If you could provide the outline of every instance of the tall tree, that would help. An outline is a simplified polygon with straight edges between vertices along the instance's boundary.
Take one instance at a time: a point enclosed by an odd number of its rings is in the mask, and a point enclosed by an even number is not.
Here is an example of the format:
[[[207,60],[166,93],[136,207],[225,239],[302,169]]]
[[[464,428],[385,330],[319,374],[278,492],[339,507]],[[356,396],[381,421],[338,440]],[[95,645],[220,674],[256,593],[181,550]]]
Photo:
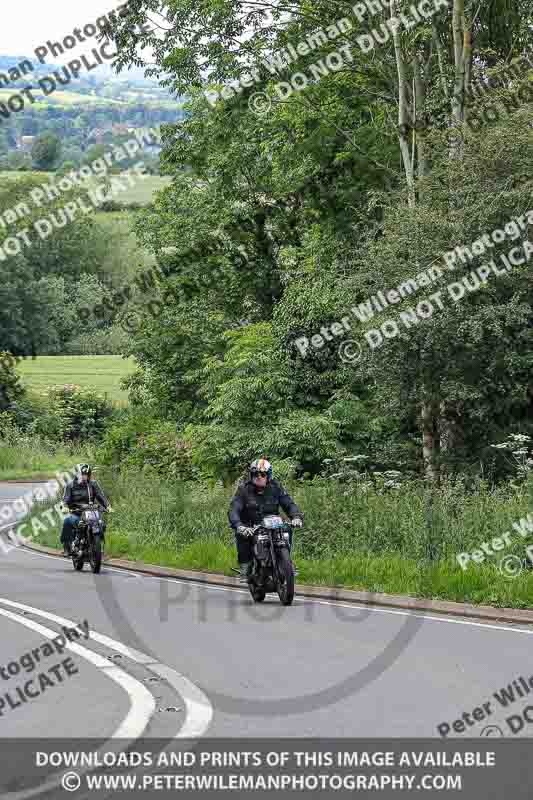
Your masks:
[[[284,228],[274,220],[282,202],[289,198],[298,227],[290,229],[291,213],[285,214],[286,240],[272,255],[273,273],[282,277],[282,287],[295,282],[310,265],[320,263],[315,244],[327,238],[340,274],[351,276],[353,284],[380,289],[392,277],[407,278],[414,264],[419,272],[436,260],[435,246],[447,250],[477,237],[471,223],[477,221],[478,234],[486,230],[488,218],[497,226],[507,214],[524,212],[523,196],[499,203],[497,220],[487,204],[481,204],[485,217],[481,219],[458,181],[468,181],[464,165],[473,166],[469,146],[487,172],[483,177],[501,193],[509,172],[492,163],[494,138],[483,154],[479,149],[479,138],[467,136],[473,85],[498,74],[503,93],[516,87],[517,77],[503,69],[531,49],[532,13],[520,0],[499,0],[486,4],[470,0],[452,0],[438,4],[436,14],[409,27],[396,20],[410,16],[409,0],[392,0],[362,18],[349,3],[320,0],[247,3],[243,0],[130,0],[127,17],[107,34],[119,45],[118,65],[142,64],[144,48],[155,56],[149,70],[179,94],[209,90],[217,123],[227,119],[247,132],[239,151],[229,149],[237,170],[219,151],[215,160],[208,160],[213,149],[204,139],[202,148],[194,151],[200,135],[193,128],[206,112],[199,103],[193,110],[193,122],[179,131],[167,129],[168,170],[185,161],[184,149],[193,145],[195,174],[203,176],[198,186],[222,200],[224,187],[241,188],[249,178],[249,196],[262,203],[271,199],[277,204],[264,229],[270,240]],[[447,378],[454,370],[438,356],[443,335],[451,349],[455,317],[447,315],[448,328],[426,341],[411,333],[414,348],[410,354],[422,456],[429,481],[438,481],[440,440],[449,440],[448,416],[459,415],[447,395]],[[326,217],[321,209],[312,225],[309,196],[323,191],[332,175],[343,184],[343,167],[357,158],[381,180],[381,189],[396,189],[398,162],[403,172],[402,192],[394,194],[397,209],[377,194],[372,199],[373,214],[361,212],[369,196],[359,205],[347,189],[346,239],[364,226],[372,264],[363,264],[339,246],[339,227],[333,219],[334,236],[324,237]],[[247,105],[259,91],[271,110],[256,128],[248,123]],[[343,53],[342,66],[320,79],[315,64],[334,51]],[[309,148],[314,134],[327,132],[324,143],[317,139],[317,147],[332,157],[315,169]],[[255,152],[269,161],[258,171],[239,161],[239,154]],[[381,25],[381,42],[370,49],[360,46],[359,36],[369,37]],[[520,150],[509,169],[529,169]],[[295,73],[311,77],[301,91],[295,88]],[[275,174],[279,186],[286,177],[285,196],[271,190]],[[294,161],[280,155],[284,148],[299,154]],[[299,49],[314,34],[317,47]],[[144,22],[153,25],[153,33],[138,33]],[[390,157],[392,144],[399,149],[396,165]],[[521,126],[521,142],[527,141],[528,125]],[[362,101],[364,115],[351,113]],[[323,36],[334,25],[339,35]],[[439,235],[433,239],[432,226],[439,224]],[[261,136],[260,143],[250,138],[250,133]],[[340,196],[333,190],[333,206]]]
[[[47,171],[53,169],[59,161],[62,147],[61,142],[57,135],[50,133],[39,135],[34,141],[31,152],[33,163],[36,169]]]

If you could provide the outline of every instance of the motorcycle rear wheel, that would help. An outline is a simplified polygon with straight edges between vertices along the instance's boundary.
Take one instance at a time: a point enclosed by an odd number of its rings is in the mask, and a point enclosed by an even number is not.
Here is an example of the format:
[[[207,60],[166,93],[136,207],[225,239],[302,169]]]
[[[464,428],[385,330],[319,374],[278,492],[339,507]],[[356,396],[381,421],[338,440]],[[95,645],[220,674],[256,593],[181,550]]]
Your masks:
[[[90,559],[91,567],[93,574],[99,574],[101,569],[102,555],[102,543],[100,537],[94,537],[92,543]]]
[[[277,589],[278,595],[282,605],[287,606],[292,605],[295,591],[295,581],[294,570],[289,552],[284,549],[279,552],[278,563],[278,570],[280,574],[280,580]]]

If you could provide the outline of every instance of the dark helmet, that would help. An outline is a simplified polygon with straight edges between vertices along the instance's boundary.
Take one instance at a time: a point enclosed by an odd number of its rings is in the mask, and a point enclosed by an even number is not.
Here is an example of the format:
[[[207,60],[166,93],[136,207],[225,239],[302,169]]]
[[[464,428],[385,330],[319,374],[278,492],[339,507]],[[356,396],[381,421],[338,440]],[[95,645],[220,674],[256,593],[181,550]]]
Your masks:
[[[268,481],[272,480],[273,472],[272,466],[269,461],[263,458],[254,460],[250,467],[250,480],[259,475],[266,475]]]
[[[82,464],[78,465],[78,473],[80,476],[83,475],[87,475],[90,480],[90,478],[92,473],[92,469],[90,465],[88,464]]]

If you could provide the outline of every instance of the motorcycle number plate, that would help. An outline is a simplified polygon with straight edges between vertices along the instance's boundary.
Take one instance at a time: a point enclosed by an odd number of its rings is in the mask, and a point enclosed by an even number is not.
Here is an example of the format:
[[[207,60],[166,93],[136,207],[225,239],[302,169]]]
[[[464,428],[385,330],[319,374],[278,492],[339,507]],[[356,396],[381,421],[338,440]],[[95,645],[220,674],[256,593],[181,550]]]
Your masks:
[[[263,525],[265,528],[272,529],[278,528],[283,526],[283,519],[279,516],[274,515],[270,515],[265,517],[263,521]]]

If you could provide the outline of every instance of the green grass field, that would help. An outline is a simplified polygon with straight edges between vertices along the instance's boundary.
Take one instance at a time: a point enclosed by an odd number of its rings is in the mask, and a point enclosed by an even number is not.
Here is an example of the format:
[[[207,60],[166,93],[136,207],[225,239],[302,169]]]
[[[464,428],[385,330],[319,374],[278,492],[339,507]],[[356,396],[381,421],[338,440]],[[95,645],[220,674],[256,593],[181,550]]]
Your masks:
[[[0,181],[3,183],[9,180],[18,180],[22,177],[32,176],[33,177],[40,178],[43,182],[48,181],[52,173],[34,170],[30,171],[26,171],[8,170],[4,171],[0,170]]]
[[[108,97],[89,95],[83,95],[73,92],[56,90],[51,97],[53,100],[60,104],[67,105],[83,105],[87,104],[104,106],[107,105],[124,105],[128,104],[124,101]],[[49,98],[44,98],[45,103]]]
[[[66,384],[75,384],[85,388],[92,388],[105,395],[112,401],[120,405],[127,405],[128,397],[127,392],[121,390],[119,385],[122,378],[127,376],[135,370],[135,363],[133,359],[125,359],[118,355],[100,356],[77,356],[38,356],[35,360],[29,359],[20,362],[18,370],[24,385],[31,389],[42,391],[48,386]]]
[[[166,187],[172,182],[172,178],[168,176],[163,176],[151,175],[137,181],[136,180],[133,186],[127,188],[123,191],[119,189],[115,192],[114,200],[118,203],[125,205],[133,203],[138,203],[144,205],[151,203],[156,192]],[[94,183],[101,183],[96,178]],[[119,174],[115,177],[120,178]],[[111,175],[111,179],[115,176]]]
[[[98,223],[103,226],[106,238],[112,245],[108,249],[102,268],[114,281],[116,286],[133,281],[137,272],[152,269],[156,262],[154,256],[141,247],[133,230],[133,222],[135,218],[135,211],[125,210],[118,212],[98,212],[94,215]]]
[[[150,175],[135,182],[133,186],[127,186],[123,179],[122,183],[128,187],[124,190],[117,190],[113,199],[122,205],[127,205],[133,203],[145,205],[151,203],[156,192],[171,184],[172,178],[168,176]],[[21,176],[30,176],[39,178],[44,182],[55,179],[55,173],[51,172],[46,172],[30,171],[26,172],[12,171],[0,171],[0,180],[4,182],[6,181],[20,179]],[[102,183],[101,179],[94,177],[86,182],[87,189],[93,189]],[[120,180],[120,175],[115,176],[109,175],[110,178],[116,177]],[[143,156],[139,156],[140,161]],[[110,213],[108,212],[98,212],[101,213]]]
[[[35,103],[42,105],[57,105],[66,107],[94,105],[104,107],[112,105],[127,105],[128,102],[106,97],[89,95],[82,95],[78,93],[65,91],[56,90],[50,97],[46,96],[42,93],[34,90]],[[0,89],[0,101],[6,102],[13,94],[13,90],[4,89]]]

